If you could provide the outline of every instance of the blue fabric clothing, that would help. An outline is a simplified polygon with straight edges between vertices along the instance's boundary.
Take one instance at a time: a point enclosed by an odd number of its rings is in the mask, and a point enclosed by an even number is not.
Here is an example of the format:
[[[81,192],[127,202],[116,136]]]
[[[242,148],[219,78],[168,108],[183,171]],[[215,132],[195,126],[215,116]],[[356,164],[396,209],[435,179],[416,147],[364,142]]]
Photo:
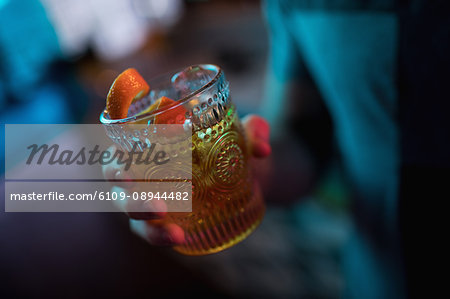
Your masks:
[[[343,269],[347,285],[346,298],[401,298],[405,295],[397,223],[397,195],[399,167],[399,129],[397,121],[397,96],[396,81],[397,49],[397,18],[394,12],[386,10],[350,10],[286,8],[286,1],[266,1],[265,12],[268,20],[271,45],[270,65],[274,77],[281,81],[288,81],[302,71],[302,64],[311,75],[317,85],[333,119],[337,141],[345,167],[356,193],[355,200],[356,212],[353,233],[348,244],[343,250]],[[275,98],[266,107],[280,105],[279,99]]]

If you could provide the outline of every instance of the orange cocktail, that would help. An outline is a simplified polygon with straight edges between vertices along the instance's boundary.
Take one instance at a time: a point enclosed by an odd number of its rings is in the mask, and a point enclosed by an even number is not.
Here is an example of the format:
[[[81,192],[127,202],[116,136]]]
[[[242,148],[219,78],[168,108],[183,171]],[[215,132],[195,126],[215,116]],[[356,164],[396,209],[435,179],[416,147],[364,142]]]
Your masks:
[[[196,65],[176,73],[162,76],[149,82],[150,90],[148,96],[140,97],[131,104],[125,119],[111,119],[106,108],[101,117],[103,124],[126,123],[153,124],[157,123],[180,124],[192,130],[192,147],[190,153],[192,157],[192,212],[168,212],[164,220],[178,224],[185,232],[185,243],[175,247],[176,251],[189,255],[201,255],[217,252],[232,246],[242,240],[252,232],[262,220],[265,208],[261,195],[253,183],[249,165],[249,152],[238,115],[229,95],[229,85],[222,70],[215,65]],[[151,169],[141,169],[140,172],[151,173]]]

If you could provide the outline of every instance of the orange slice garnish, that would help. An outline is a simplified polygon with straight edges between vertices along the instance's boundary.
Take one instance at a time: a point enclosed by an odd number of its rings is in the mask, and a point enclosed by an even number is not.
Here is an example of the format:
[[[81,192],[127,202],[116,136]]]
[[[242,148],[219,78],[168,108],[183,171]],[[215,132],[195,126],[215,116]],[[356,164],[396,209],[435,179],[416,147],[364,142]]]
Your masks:
[[[164,96],[159,99],[160,101],[158,109],[165,109],[165,111],[155,117],[155,124],[184,124],[185,118],[185,114],[187,111],[182,105],[172,108],[170,108],[178,104],[177,102],[167,97]]]
[[[138,114],[140,115],[145,114],[151,112],[155,110],[166,110],[156,115],[154,119],[153,124],[184,124],[185,119],[185,115],[187,111],[182,105],[172,108],[170,107],[177,106],[178,102],[164,96],[163,96],[153,103],[153,104],[143,111]]]
[[[107,95],[107,104],[106,104],[108,113],[111,119],[121,119],[127,117],[129,107],[133,101],[138,100],[148,94],[150,88],[146,81],[142,77],[137,70],[133,68],[129,68],[122,72],[114,81]]]
[[[185,115],[187,111],[183,106],[175,106],[179,103],[167,97],[163,96],[156,101],[150,106],[139,114],[140,115],[160,110],[161,112],[156,114],[152,122],[151,123],[156,125],[163,124],[178,124],[176,125],[184,124],[186,117]],[[174,126],[166,126],[158,135],[167,137],[169,138],[177,136],[182,136],[184,133],[184,128],[180,126],[172,127]],[[137,121],[138,124],[147,124],[149,120],[143,119],[145,120]]]

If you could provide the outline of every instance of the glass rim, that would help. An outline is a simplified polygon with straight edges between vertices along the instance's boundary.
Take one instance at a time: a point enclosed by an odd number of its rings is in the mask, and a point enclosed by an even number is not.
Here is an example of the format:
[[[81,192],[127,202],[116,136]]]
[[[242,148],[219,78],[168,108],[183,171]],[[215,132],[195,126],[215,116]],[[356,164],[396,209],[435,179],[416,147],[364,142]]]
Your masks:
[[[184,70],[197,67],[201,67],[205,69],[211,70],[217,72],[212,79],[201,87],[197,89],[189,94],[178,100],[176,105],[171,106],[167,108],[158,109],[136,116],[130,116],[125,118],[119,119],[111,119],[109,118],[106,106],[100,116],[100,122],[103,124],[120,124],[133,122],[143,120],[147,118],[161,114],[185,104],[195,96],[195,95],[200,93],[207,89],[216,83],[219,79],[222,74],[222,70],[219,66],[212,64],[196,64],[188,66],[177,71],[163,73],[150,79],[149,82],[158,80],[159,79],[170,74],[174,74],[172,76]]]

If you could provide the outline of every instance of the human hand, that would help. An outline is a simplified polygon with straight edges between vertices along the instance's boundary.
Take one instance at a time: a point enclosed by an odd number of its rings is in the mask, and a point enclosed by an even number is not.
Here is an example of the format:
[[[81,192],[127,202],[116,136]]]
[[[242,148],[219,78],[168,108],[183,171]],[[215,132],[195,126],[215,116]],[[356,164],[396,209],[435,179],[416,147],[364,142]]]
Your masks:
[[[132,231],[153,245],[166,246],[178,245],[184,243],[184,233],[181,227],[174,223],[164,221],[166,212],[164,212],[166,208],[164,202],[160,201],[154,201],[139,210],[145,210],[145,212],[129,212],[133,210],[133,205],[143,203],[130,200],[128,201],[117,201],[120,210],[126,213],[130,218],[130,227]],[[245,133],[249,142],[249,147],[252,157],[259,159],[269,156],[271,152],[271,147],[269,143],[269,136],[270,130],[269,125],[266,120],[261,117],[254,115],[248,115],[242,121]],[[103,174],[106,179],[112,181],[114,185],[111,192],[126,192],[127,189],[132,188],[133,184],[132,178],[122,171],[119,165],[113,163],[103,166]],[[115,147],[109,150],[114,151]]]

